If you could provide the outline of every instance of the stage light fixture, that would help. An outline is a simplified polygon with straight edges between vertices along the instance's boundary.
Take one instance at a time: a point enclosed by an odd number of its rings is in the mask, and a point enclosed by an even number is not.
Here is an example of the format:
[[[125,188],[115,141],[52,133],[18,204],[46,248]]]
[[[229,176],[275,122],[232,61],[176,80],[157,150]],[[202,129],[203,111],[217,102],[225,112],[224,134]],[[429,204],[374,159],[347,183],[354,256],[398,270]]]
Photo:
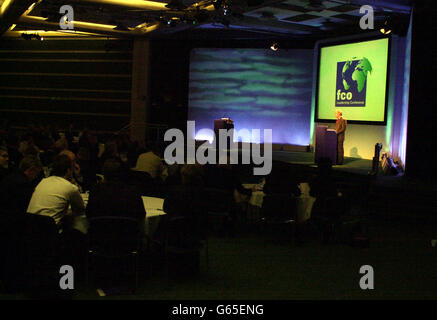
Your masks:
[[[279,47],[278,43],[274,42],[276,43],[273,43],[270,47],[271,50],[276,51],[280,48]]]
[[[389,34],[393,31],[392,30],[391,24],[389,20],[386,20],[383,25],[380,29],[380,32],[384,34]]]

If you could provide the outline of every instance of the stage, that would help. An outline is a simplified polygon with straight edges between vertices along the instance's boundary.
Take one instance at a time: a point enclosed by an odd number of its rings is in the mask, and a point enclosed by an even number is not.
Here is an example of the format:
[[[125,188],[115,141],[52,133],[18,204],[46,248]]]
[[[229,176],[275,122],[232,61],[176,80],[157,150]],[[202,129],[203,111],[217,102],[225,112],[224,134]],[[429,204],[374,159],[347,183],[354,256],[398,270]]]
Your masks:
[[[312,172],[317,170],[317,165],[314,160],[315,159],[315,155],[314,151],[307,151],[312,149],[308,146],[286,145],[273,145],[272,156],[273,162],[277,162],[289,164],[297,167],[301,167],[307,171]],[[372,160],[345,156],[343,165],[333,165],[332,168],[337,173],[344,173],[360,175],[368,175],[372,170]],[[244,147],[241,141],[238,145],[238,149],[227,149],[227,152],[237,151],[239,155],[239,161],[241,161],[241,155]],[[195,140],[196,150],[203,147],[201,146],[207,141],[201,140]],[[383,174],[380,160],[378,176],[382,176]],[[218,150],[214,148],[210,148],[210,152],[218,152]],[[263,146],[261,143],[261,154],[264,154]],[[249,146],[247,150],[252,150]]]
[[[312,168],[317,168],[317,164],[315,164],[314,160],[315,152],[299,152],[277,151],[272,151],[272,155],[273,161],[277,161],[294,165],[299,165],[306,166]],[[333,170],[343,172],[345,172],[362,175],[367,175],[371,172],[372,168],[372,160],[359,158],[344,157],[344,165],[333,165]],[[381,171],[378,173],[381,174]]]

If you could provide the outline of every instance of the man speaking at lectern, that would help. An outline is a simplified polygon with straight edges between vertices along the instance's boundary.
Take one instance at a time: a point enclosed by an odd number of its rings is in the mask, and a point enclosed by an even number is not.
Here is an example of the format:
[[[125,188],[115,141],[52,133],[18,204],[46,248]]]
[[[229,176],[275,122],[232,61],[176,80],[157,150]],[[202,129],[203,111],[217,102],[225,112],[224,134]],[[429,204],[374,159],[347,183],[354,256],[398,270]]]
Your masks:
[[[342,163],[343,165],[344,157],[344,153],[343,144],[345,137],[345,133],[347,125],[347,121],[342,117],[342,111],[340,110],[336,110],[335,112],[335,116],[337,120],[336,123],[335,128],[337,135],[337,164],[341,165]]]

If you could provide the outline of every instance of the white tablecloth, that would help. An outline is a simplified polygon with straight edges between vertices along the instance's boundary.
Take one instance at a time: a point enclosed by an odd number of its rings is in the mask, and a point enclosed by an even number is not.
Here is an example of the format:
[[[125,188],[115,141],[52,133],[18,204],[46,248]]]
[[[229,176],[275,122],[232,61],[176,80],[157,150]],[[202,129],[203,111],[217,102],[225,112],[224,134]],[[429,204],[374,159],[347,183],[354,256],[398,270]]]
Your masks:
[[[144,196],[142,196],[143,203],[145,210],[146,214],[145,225],[145,233],[148,234],[155,230],[160,219],[149,219],[152,218],[160,218],[158,217],[166,214],[163,210],[164,199]],[[74,218],[72,227],[77,230],[84,234],[88,233],[89,223],[85,215],[81,215]],[[86,208],[88,203],[89,193],[82,193],[81,195],[83,200]]]

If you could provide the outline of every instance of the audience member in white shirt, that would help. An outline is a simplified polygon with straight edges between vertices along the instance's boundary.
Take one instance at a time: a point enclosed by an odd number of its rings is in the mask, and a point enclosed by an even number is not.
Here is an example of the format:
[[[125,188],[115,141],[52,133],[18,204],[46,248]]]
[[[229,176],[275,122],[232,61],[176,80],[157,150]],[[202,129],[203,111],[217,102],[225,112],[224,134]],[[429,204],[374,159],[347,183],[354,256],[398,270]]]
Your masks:
[[[59,228],[62,224],[62,220],[69,212],[69,208],[71,205],[71,212],[72,216],[76,216],[83,215],[85,210],[85,206],[82,198],[79,192],[78,187],[71,183],[73,172],[73,161],[66,155],[59,155],[55,157],[52,170],[52,176],[44,179],[37,185],[30,201],[27,211],[28,213],[49,216],[53,218],[58,226]]]
[[[146,172],[154,179],[159,178],[165,180],[168,175],[166,166],[163,164],[163,160],[158,156],[156,151],[149,147],[149,151],[141,154],[140,155],[137,160],[136,167],[131,170]]]

